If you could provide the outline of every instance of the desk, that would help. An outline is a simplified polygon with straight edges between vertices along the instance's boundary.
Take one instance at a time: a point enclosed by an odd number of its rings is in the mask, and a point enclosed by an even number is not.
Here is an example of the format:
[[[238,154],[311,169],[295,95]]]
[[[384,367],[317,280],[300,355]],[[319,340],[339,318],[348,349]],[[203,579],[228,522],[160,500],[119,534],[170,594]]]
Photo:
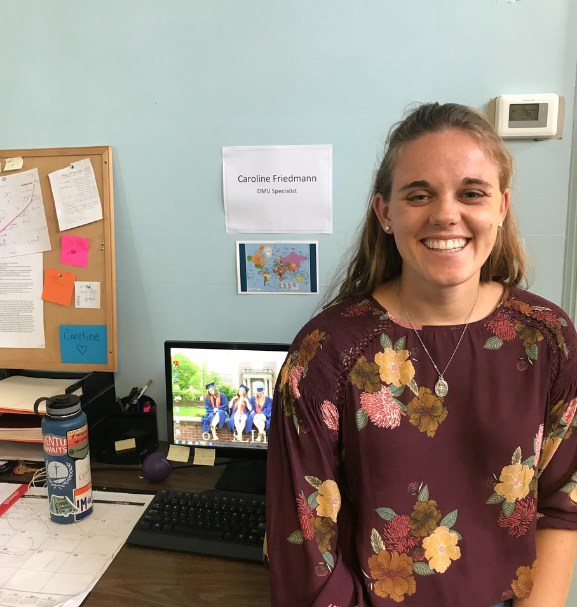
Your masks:
[[[262,607],[270,605],[270,587],[268,574],[263,565],[229,559],[159,550],[124,545],[118,554],[85,601],[83,607],[213,607]],[[162,483],[153,484],[140,477],[141,473],[138,466],[113,470],[109,465],[92,462],[92,481],[95,488],[151,490],[169,489],[199,492],[213,488],[224,468],[221,464],[214,467],[198,467],[172,471],[169,477]],[[0,482],[29,482],[31,475],[1,475]]]

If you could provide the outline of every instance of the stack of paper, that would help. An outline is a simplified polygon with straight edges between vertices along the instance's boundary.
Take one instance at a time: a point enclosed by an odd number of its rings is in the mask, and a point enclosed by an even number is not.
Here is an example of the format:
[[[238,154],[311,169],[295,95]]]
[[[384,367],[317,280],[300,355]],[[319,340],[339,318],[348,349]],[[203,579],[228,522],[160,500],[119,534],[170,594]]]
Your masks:
[[[13,440],[37,442],[42,441],[41,418],[36,416],[11,413],[0,414],[0,440]]]
[[[33,415],[36,400],[43,397],[51,397],[65,393],[66,389],[76,381],[72,379],[56,379],[29,377],[17,375],[0,380],[0,441],[21,441],[42,442],[42,436],[40,428],[41,419]],[[7,445],[0,445],[0,459],[5,458],[4,451]],[[45,413],[45,400],[38,409],[41,414]]]

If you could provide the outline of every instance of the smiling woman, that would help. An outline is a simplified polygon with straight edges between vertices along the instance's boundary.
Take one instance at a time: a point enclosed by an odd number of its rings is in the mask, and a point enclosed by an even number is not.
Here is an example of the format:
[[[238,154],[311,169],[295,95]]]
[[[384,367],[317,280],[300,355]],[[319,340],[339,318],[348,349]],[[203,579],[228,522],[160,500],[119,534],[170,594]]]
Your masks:
[[[563,309],[523,289],[525,256],[511,209],[509,188],[513,170],[512,156],[479,112],[457,104],[419,106],[389,132],[384,157],[373,184],[365,220],[338,293],[297,335],[281,373],[273,407],[268,458],[267,531],[273,606],[382,605],[405,601],[413,607],[509,606],[515,600],[515,607],[563,607],[577,544],[577,333]]]

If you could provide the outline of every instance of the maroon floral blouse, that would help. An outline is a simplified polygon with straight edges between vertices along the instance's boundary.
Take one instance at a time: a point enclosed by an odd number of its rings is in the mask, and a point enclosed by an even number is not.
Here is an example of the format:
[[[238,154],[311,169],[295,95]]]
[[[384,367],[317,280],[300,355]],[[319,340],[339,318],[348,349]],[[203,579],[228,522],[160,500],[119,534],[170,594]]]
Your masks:
[[[403,603],[409,607],[490,607],[503,600],[531,595],[536,528],[577,529],[577,334],[569,318],[559,307],[526,291],[511,288],[491,316],[470,324],[445,376],[449,389],[444,398],[433,392],[438,376],[411,327],[390,316],[373,298],[347,300],[325,310],[306,325],[295,339],[279,378],[273,406],[268,457],[267,538],[273,606],[347,607]],[[439,368],[444,369],[463,330],[462,325],[416,327]]]

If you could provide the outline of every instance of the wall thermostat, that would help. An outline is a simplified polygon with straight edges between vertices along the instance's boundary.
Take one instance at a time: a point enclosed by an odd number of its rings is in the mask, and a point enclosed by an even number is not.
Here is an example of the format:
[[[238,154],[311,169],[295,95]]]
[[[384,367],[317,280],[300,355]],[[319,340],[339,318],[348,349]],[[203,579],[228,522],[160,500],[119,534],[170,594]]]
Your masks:
[[[540,139],[561,138],[564,114],[564,99],[555,93],[548,94],[526,94],[502,95],[491,101],[489,105],[489,115],[497,132],[502,138],[521,139]]]

